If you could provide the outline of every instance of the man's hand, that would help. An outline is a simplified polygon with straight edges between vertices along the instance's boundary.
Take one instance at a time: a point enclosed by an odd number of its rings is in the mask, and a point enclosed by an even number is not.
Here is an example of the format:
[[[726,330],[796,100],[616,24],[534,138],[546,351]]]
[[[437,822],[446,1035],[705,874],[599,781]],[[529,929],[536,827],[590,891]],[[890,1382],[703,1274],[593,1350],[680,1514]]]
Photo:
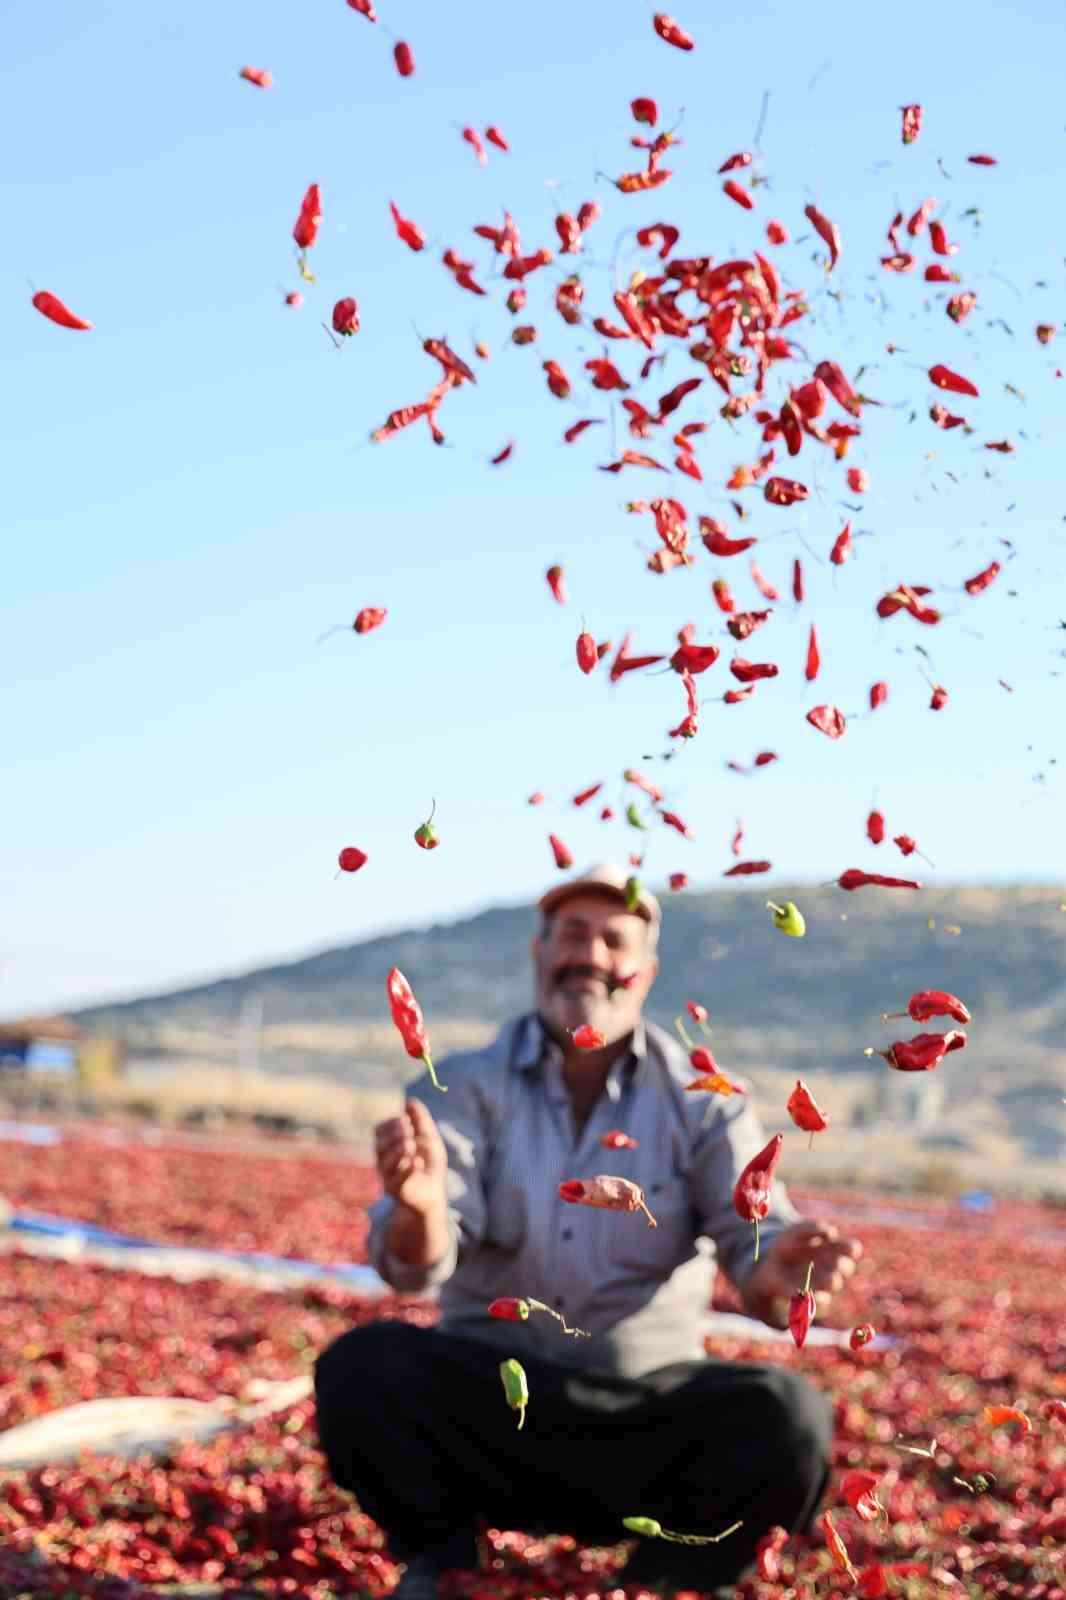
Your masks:
[[[787,1327],[788,1300],[791,1294],[803,1290],[808,1264],[814,1262],[811,1285],[816,1295],[817,1317],[823,1316],[834,1293],[838,1293],[856,1270],[863,1251],[861,1240],[842,1237],[836,1225],[825,1221],[804,1219],[781,1232],[766,1249],[750,1278],[742,1297],[746,1312],[772,1327],[783,1329]]]
[[[423,1216],[441,1213],[446,1207],[447,1150],[431,1113],[419,1100],[407,1099],[402,1116],[379,1123],[375,1128],[376,1164],[385,1192],[401,1205]]]

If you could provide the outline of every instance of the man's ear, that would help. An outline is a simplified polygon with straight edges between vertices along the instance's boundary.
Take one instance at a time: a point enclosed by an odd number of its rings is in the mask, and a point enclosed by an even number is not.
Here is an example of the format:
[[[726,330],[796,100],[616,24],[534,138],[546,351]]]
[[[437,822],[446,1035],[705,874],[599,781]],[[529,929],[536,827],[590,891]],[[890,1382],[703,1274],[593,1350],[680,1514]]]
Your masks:
[[[530,950],[534,963],[539,963],[542,945],[539,936],[535,935],[531,937],[530,946]]]

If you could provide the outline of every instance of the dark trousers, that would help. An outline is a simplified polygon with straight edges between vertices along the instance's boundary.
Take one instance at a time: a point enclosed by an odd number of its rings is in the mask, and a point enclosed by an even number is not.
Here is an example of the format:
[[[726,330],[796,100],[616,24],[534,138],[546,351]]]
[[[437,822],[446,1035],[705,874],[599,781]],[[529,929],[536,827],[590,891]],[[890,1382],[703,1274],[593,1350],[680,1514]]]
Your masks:
[[[715,1533],[742,1519],[744,1527],[719,1545],[692,1547],[658,1544],[663,1557],[699,1576],[699,1588],[731,1582],[750,1566],[758,1538],[775,1523],[797,1532],[807,1528],[825,1489],[833,1421],[832,1403],[806,1380],[776,1366],[707,1360],[677,1363],[635,1379],[598,1372],[578,1372],[551,1361],[523,1357],[531,1397],[522,1430],[506,1402],[498,1370],[502,1352],[487,1344],[396,1321],[368,1324],[339,1336],[320,1356],[314,1368],[318,1433],[334,1481],[355,1494],[361,1507],[386,1533],[393,1558],[403,1561],[472,1533],[477,1520],[495,1528],[570,1534],[583,1544],[612,1545],[631,1537],[622,1526],[623,1516],[650,1516],[675,1532]]]

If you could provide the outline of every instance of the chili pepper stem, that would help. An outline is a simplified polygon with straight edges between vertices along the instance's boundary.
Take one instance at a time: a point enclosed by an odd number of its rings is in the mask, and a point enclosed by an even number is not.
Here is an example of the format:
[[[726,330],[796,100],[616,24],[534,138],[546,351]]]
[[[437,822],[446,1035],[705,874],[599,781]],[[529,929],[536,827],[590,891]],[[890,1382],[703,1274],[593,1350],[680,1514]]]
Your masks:
[[[422,1059],[428,1070],[435,1088],[442,1092],[447,1092],[447,1087],[440,1082],[437,1076],[430,1054],[428,1051],[423,1052]]]
[[[526,1407],[523,1404],[519,1409],[519,1414],[517,1426],[517,1430],[520,1432],[524,1425]]]
[[[808,1148],[810,1152],[813,1148],[814,1132],[810,1134],[809,1144]]]
[[[759,1260],[759,1246],[760,1240],[759,1221],[757,1217],[753,1219],[755,1240],[754,1257],[755,1262]]]
[[[690,1051],[696,1048],[685,1028],[682,1017],[679,1015],[675,1020],[675,1026],[683,1043]]]
[[[804,1293],[806,1294],[810,1292],[811,1286],[811,1280],[814,1264],[813,1259],[809,1263],[804,1288]]]
[[[533,1309],[547,1313],[560,1323],[565,1333],[577,1337],[592,1337],[589,1333],[583,1330],[570,1328],[563,1317],[551,1307],[535,1299],[527,1297],[527,1304]]]
[[[638,1203],[638,1209],[643,1211],[648,1221],[648,1225],[654,1229],[659,1225],[643,1200]]]
[[[767,901],[766,904],[767,908],[772,910],[776,914],[780,916],[785,916],[785,908],[777,905],[777,904],[771,901]]]
[[[909,1012],[903,1011],[905,1012],[883,1013],[881,1014],[882,1020],[889,1020],[897,1018],[903,1018],[909,1016]]]
[[[702,1545],[720,1542],[743,1526],[743,1521],[738,1521],[722,1532],[712,1536],[703,1536],[688,1534],[678,1534],[666,1529],[660,1529],[659,1537],[667,1541],[690,1545]]]

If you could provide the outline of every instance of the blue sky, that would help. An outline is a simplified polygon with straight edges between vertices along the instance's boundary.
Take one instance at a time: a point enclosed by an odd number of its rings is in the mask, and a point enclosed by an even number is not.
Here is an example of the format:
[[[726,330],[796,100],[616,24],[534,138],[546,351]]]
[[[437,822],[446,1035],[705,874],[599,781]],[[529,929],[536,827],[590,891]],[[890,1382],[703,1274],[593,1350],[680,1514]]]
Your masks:
[[[774,861],[773,881],[827,880],[848,865],[893,871],[902,858],[865,845],[862,823],[875,790],[892,830],[912,833],[936,864],[929,883],[1060,877],[1063,567],[1061,346],[1040,347],[1033,325],[1062,320],[1060,8],[1050,0],[1013,7],[1009,28],[990,4],[897,5],[860,26],[819,25],[805,9],[758,2],[730,12],[693,3],[677,13],[699,43],[684,55],[654,37],[650,5],[580,6],[547,0],[512,20],[482,0],[432,7],[383,0],[375,27],[337,0],[302,6],[191,3],[179,9],[15,5],[0,80],[7,149],[24,153],[3,186],[10,236],[0,277],[7,526],[1,628],[9,773],[0,855],[0,1010],[7,1013],[147,990],[536,894],[553,875],[545,834],[558,831],[581,862],[628,853],[638,835],[568,806],[573,792],[636,764],[656,776],[697,837],[655,830],[647,876],[685,869],[697,887],[719,882],[738,815],[751,853]],[[572,651],[583,615],[600,639],[634,628],[637,650],[668,650],[682,622],[729,647],[707,585],[727,575],[744,607],[759,603],[742,557],[655,578],[643,568],[655,534],[624,502],[665,492],[733,524],[723,480],[759,452],[752,424],[730,433],[707,383],[678,419],[714,419],[699,448],[706,481],[593,470],[611,458],[607,426],[564,448],[563,427],[610,411],[580,370],[602,342],[561,324],[548,299],[569,267],[581,268],[592,313],[611,313],[612,275],[650,264],[631,231],[664,216],[682,226],[682,250],[724,258],[759,248],[771,214],[803,241],[771,253],[787,287],[807,290],[814,314],[793,330],[812,360],[835,358],[879,399],[847,461],[872,473],[848,567],[825,562],[851,501],[840,465],[811,441],[784,472],[812,484],[811,500],[786,512],[745,493],[762,568],[785,591],[793,555],[805,560],[808,601],[783,604],[746,654],[779,661],[782,675],[742,706],[723,707],[727,656],[699,682],[708,700],[699,737],[669,764],[644,762],[682,713],[676,677],[581,678]],[[556,244],[552,216],[595,197],[605,209],[586,249],[528,280],[537,345],[515,348],[491,251],[469,229],[512,209],[527,249]],[[944,290],[879,270],[888,220],[934,194],[978,309],[959,327],[943,315]],[[391,409],[419,398],[437,376],[417,337],[444,333],[465,356],[482,337],[492,356],[440,412],[448,446],[436,450],[421,426],[377,447],[367,437]],[[622,196],[595,174],[635,168],[629,99],[652,94],[669,126],[684,107],[672,182],[655,195]],[[973,378],[982,398],[958,402],[977,431],[944,433],[929,423],[928,365],[939,360]],[[321,183],[325,213],[302,310],[281,304],[297,280],[290,229],[308,182]],[[768,90],[756,212],[745,215],[720,193],[719,162],[750,143]],[[876,622],[874,600],[900,581],[934,583],[944,623]],[[831,744],[806,725],[804,711],[823,700],[860,714],[870,681],[884,677],[891,701]],[[828,281],[802,215],[811,200],[840,223],[845,253]],[[29,279],[96,323],[91,334],[62,332],[32,310]],[[359,298],[362,332],[336,352],[320,325],[342,294]],[[458,131],[499,122],[513,145],[481,170]],[[439,263],[447,244],[477,261],[487,298],[461,293]],[[316,637],[369,603],[390,608],[376,634]],[[389,198],[426,230],[427,250],[413,256],[391,232]],[[554,355],[576,381],[569,403],[546,395],[540,363]],[[966,576],[1012,554],[999,582],[977,600],[960,591]],[[934,716],[915,643],[927,648],[950,705]],[[812,689],[801,676],[810,621],[817,623],[825,666]],[[411,841],[434,796],[442,845],[429,855]],[[898,106],[925,105],[921,140],[901,147]],[[362,873],[334,880],[336,852],[352,843],[371,856]],[[418,72],[401,81],[391,62],[392,37],[411,40]],[[699,370],[675,348],[651,396]],[[751,778],[724,769],[764,747],[781,759]],[[773,369],[770,397],[810,374],[804,360]],[[242,64],[272,69],[276,87],[263,93],[237,79]],[[555,606],[542,576],[563,563],[571,602]],[[514,459],[495,470],[487,459],[513,437]],[[989,170],[966,165],[976,150],[1000,158]],[[538,787],[554,802],[532,811],[524,797]],[[634,351],[610,352],[635,377]],[[1012,457],[981,448],[1009,436]]]

